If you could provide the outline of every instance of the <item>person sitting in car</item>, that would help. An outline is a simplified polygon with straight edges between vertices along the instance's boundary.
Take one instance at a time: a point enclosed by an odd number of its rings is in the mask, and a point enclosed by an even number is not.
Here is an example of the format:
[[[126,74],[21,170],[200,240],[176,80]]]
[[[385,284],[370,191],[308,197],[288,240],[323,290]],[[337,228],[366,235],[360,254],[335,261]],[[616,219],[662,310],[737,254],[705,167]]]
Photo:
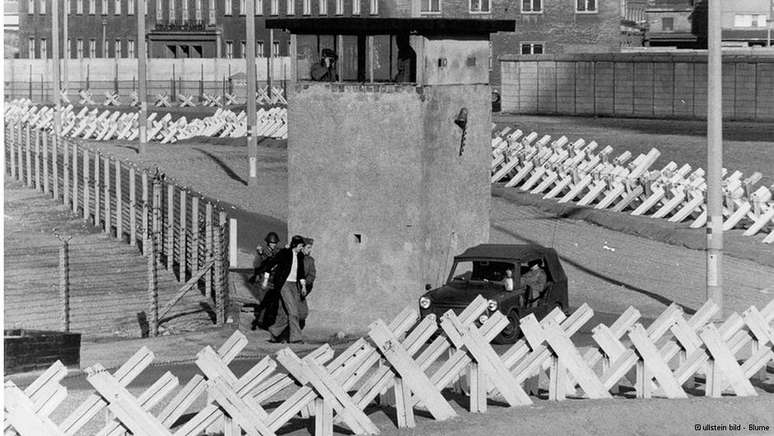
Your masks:
[[[522,275],[521,280],[522,286],[526,286],[525,295],[525,304],[529,305],[533,304],[545,287],[547,280],[547,276],[541,265],[541,261],[533,261],[528,264],[529,267],[529,271]]]

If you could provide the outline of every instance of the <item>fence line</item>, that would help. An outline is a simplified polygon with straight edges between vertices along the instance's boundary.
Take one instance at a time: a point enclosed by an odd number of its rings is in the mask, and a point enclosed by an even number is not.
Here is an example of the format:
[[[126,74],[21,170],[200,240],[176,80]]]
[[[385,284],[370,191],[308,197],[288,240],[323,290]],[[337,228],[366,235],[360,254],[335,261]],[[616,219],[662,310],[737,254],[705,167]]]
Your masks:
[[[343,424],[355,434],[372,435],[380,432],[366,411],[380,394],[379,407],[393,404],[398,428],[416,427],[415,408],[423,408],[438,422],[458,416],[443,391],[455,385],[468,396],[468,409],[474,413],[486,413],[490,397],[511,408],[532,406],[540,398],[536,379],[548,378],[548,401],[560,401],[568,398],[625,400],[632,396],[619,388],[619,384],[633,387],[637,398],[663,397],[671,399],[693,396],[719,397],[732,393],[738,396],[758,396],[755,384],[765,389],[767,368],[774,359],[774,299],[762,309],[752,306],[741,314],[733,313],[717,328],[711,321],[720,308],[710,300],[689,317],[674,303],[645,328],[636,309],[631,306],[610,325],[600,324],[591,330],[593,342],[587,347],[576,346],[571,337],[593,318],[594,312],[586,303],[567,316],[557,307],[538,322],[533,313],[518,321],[525,336],[500,355],[489,343],[510,323],[502,313],[488,311],[486,298],[479,296],[459,314],[450,310],[439,317],[432,313],[423,318],[410,306],[388,324],[381,320],[371,323],[368,338],[358,339],[337,356],[327,343],[301,358],[288,347],[262,359],[239,378],[228,366],[249,342],[238,330],[216,350],[207,345],[196,355],[197,373],[180,389],[178,378],[168,371],[137,398],[124,388],[153,362],[154,354],[144,346],[111,375],[100,363],[85,370],[94,392],[59,425],[48,417],[68,396],[60,383],[67,371],[59,361],[23,391],[10,381],[5,383],[6,435],[73,434],[84,428],[104,407],[113,412],[97,434],[195,435],[205,431],[227,434],[275,434],[300,414],[301,419],[313,419],[315,435],[333,435],[334,426]],[[180,419],[196,403],[205,405]],[[290,394],[278,400],[277,393],[287,390]],[[165,404],[161,402],[176,391]]]
[[[220,235],[228,233],[228,222],[222,218],[215,222],[215,213],[225,217],[225,212],[216,207],[208,200],[167,178],[158,171],[153,175],[131,163],[124,162],[70,138],[56,137],[48,130],[34,128],[28,114],[18,117],[6,114],[5,135],[6,171],[12,177],[41,192],[49,192],[49,181],[53,186],[53,198],[72,208],[73,212],[102,229],[106,234],[133,245],[141,244],[143,254],[148,256],[147,243],[151,228],[157,240],[157,258],[182,284],[198,273],[199,266],[214,260],[215,270],[222,269],[214,276],[211,268],[203,279],[208,297],[228,301],[228,275],[223,273],[222,265],[227,265],[228,240]],[[149,205],[149,177],[154,191],[153,203]],[[140,208],[137,204],[137,186],[142,188]],[[225,309],[220,308],[218,322],[222,325]],[[35,147],[30,145],[34,135]],[[182,207],[189,202],[192,208]],[[178,203],[175,196],[182,198]]]

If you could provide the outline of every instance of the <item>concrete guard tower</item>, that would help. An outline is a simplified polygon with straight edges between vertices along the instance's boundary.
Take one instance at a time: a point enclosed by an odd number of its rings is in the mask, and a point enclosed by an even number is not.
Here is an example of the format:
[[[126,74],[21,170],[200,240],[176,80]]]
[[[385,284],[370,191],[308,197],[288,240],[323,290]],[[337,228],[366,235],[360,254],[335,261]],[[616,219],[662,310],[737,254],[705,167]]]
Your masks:
[[[288,232],[315,238],[314,254],[318,276],[310,301],[310,323],[349,332],[362,330],[379,316],[387,320],[408,305],[416,305],[427,284],[438,286],[445,280],[454,255],[489,238],[490,194],[491,92],[489,84],[489,34],[496,31],[514,31],[515,23],[509,20],[398,18],[282,18],[267,20],[267,26],[291,31],[291,77],[296,81],[289,87],[288,140],[289,200]],[[310,80],[310,68],[319,62],[324,49],[334,50],[338,58],[332,73],[324,82]]]

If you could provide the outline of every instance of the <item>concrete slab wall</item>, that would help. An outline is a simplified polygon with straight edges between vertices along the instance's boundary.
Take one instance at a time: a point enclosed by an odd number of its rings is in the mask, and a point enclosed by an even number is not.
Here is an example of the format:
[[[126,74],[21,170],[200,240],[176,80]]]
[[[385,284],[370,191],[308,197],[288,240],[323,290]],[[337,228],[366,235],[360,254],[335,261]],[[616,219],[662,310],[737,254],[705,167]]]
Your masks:
[[[707,71],[706,54],[690,54],[639,53],[634,54],[603,54],[513,56],[501,58],[500,65],[502,80],[502,110],[506,112],[540,114],[602,115],[608,116],[706,119]],[[774,87],[774,55],[724,55],[723,68],[723,113],[725,119],[774,121]]]
[[[488,172],[491,112],[488,85],[417,87],[392,85],[368,87],[369,86],[301,83],[290,91],[288,157],[289,187],[288,233],[315,237],[314,253],[318,275],[310,305],[315,321],[339,326],[346,331],[362,330],[378,316],[388,320],[406,305],[416,305],[426,283],[438,286],[445,278],[453,256],[468,247],[488,240],[490,198]],[[460,157],[461,130],[453,123],[462,105],[468,109],[468,127],[463,151]]]

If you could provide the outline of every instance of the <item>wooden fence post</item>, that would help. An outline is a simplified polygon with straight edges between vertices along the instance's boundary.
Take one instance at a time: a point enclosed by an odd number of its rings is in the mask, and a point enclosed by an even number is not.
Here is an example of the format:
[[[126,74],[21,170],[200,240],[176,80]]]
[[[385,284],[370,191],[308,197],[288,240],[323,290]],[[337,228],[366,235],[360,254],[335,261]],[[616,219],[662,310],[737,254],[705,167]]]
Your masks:
[[[152,205],[152,229],[154,248],[158,254],[158,247],[156,244],[160,245],[161,221],[161,197],[162,193],[161,188],[161,182],[158,176],[154,176],[152,187],[153,192]]]
[[[156,235],[155,233],[145,240],[143,245],[147,247],[148,271],[149,320],[150,336],[154,337],[158,335],[158,287],[157,276],[156,245]]]
[[[89,219],[90,186],[89,167],[89,149],[84,148],[83,152],[82,173],[82,178],[83,190],[82,195],[83,199],[82,203],[83,205],[83,219],[88,221]]]
[[[175,185],[171,183],[167,183],[167,196],[166,200],[167,210],[165,228],[166,232],[165,236],[166,238],[166,268],[169,272],[173,270],[174,260],[174,198]]]
[[[143,235],[142,233],[143,243],[143,254],[147,255],[147,251],[148,249],[145,242],[149,237],[149,198],[148,175],[146,171],[143,171],[141,176],[142,190],[142,227]]]
[[[224,283],[223,253],[224,225],[219,225],[215,228],[214,255],[215,262],[213,266],[214,272],[214,286],[216,314],[216,325],[220,327],[224,325],[225,321],[226,307],[226,299]]]
[[[136,214],[137,210],[136,203],[136,175],[134,166],[130,166],[129,171],[129,218],[130,246],[136,246]]]
[[[18,162],[17,169],[18,169],[17,178],[18,181],[22,182],[24,178],[23,173],[24,169],[23,164],[23,123],[20,123],[18,131],[18,139],[16,144],[17,146],[17,164]]]
[[[180,202],[179,206],[180,208],[179,221],[178,254],[178,273],[179,281],[186,282],[186,244],[187,240],[186,229],[186,209],[187,191],[180,189]]]
[[[238,247],[237,243],[238,233],[238,229],[237,220],[234,218],[229,218],[229,241],[228,245],[229,251],[229,268],[237,268],[238,264]]]
[[[43,193],[49,193],[50,188],[49,183],[49,174],[48,176],[49,169],[48,158],[49,160],[48,143],[48,136],[47,131],[43,130],[41,131],[42,135],[43,159]]]
[[[70,196],[70,173],[69,152],[68,145],[67,141],[63,140],[62,141],[63,165],[63,202],[65,206],[69,206]]]
[[[100,225],[100,210],[101,212],[100,204],[100,194],[101,186],[100,182],[101,164],[101,156],[99,152],[95,152],[94,163],[94,207],[94,225],[98,228]]]
[[[56,235],[62,243],[59,252],[60,291],[60,298],[62,310],[61,314],[62,328],[64,332],[70,332],[70,298],[69,263],[69,239],[64,239]]]
[[[110,199],[111,195],[110,190],[110,157],[105,155],[104,162],[104,226],[104,230],[107,235],[111,235],[111,228],[112,224],[111,215],[111,206]]]
[[[79,189],[78,182],[79,181],[78,174],[78,149],[77,142],[73,141],[72,148],[72,209],[73,213],[78,214],[78,193]]]
[[[115,165],[115,175],[116,197],[116,205],[115,209],[116,221],[116,237],[119,241],[123,241],[123,227],[122,204],[122,195],[121,172],[121,162],[116,158]]]
[[[199,216],[199,196],[193,196],[192,199],[191,212],[192,234],[191,249],[189,255],[191,259],[191,269],[192,275],[199,270],[199,253],[200,251],[199,247],[200,243],[199,236],[200,223]]]
[[[6,145],[10,151],[10,158],[11,177],[15,180],[17,177],[17,163],[16,159],[14,146],[16,141],[14,140],[16,131],[20,128],[20,122],[18,121],[10,126],[10,138]]]
[[[56,201],[59,201],[59,185],[58,176],[59,172],[58,157],[57,142],[56,138],[53,134],[51,135],[52,151],[51,155],[52,161],[52,170],[53,181],[52,179],[53,187],[53,196]]]
[[[29,123],[26,126],[25,151],[26,167],[26,184],[29,188],[33,186],[32,177],[32,172],[31,149],[31,127]]]
[[[205,207],[205,264],[211,261],[213,257],[213,232],[212,209],[212,205],[209,201]],[[214,301],[214,298],[212,285],[213,277],[213,271],[211,268],[206,275],[205,290],[206,296]]]
[[[41,181],[40,166],[41,160],[40,151],[41,132],[39,129],[35,129],[35,172],[35,187],[36,191],[41,191]]]

